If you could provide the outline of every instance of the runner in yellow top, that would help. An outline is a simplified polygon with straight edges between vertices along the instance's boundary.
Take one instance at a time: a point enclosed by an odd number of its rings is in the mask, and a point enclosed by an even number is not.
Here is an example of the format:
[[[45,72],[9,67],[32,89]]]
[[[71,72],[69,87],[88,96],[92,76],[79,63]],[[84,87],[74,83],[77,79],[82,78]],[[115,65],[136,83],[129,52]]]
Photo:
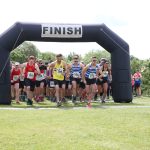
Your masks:
[[[57,101],[57,106],[61,106],[61,101],[64,97],[65,91],[65,75],[67,70],[67,66],[65,62],[62,59],[62,54],[58,54],[57,56],[56,54],[56,61],[52,62],[49,67],[51,67],[53,70],[53,77],[55,86],[56,94],[55,94]]]
[[[59,63],[57,60],[53,63],[55,63],[53,70],[53,79],[57,80],[62,81],[64,80],[64,76],[65,64],[63,60],[62,59]]]

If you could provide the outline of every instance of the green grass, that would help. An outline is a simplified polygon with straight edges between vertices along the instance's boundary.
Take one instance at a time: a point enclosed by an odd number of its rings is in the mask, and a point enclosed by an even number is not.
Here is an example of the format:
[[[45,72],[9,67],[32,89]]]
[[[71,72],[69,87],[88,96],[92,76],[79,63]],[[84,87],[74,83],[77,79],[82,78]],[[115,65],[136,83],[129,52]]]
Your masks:
[[[94,108],[98,108],[104,106],[150,106],[150,97],[141,97],[139,98],[134,98],[132,103],[115,103],[111,100],[107,102],[104,104],[102,104],[98,102],[97,101],[92,103],[92,105]],[[21,104],[15,104],[17,103],[13,100],[11,105],[0,105],[0,107],[8,107],[23,108],[33,107],[34,108],[56,108],[56,103],[53,103],[47,100],[46,100],[43,102],[38,103],[34,102],[33,106],[27,106],[25,102],[21,102]],[[86,103],[81,103],[77,102],[79,103],[75,106],[70,102],[71,103],[64,103],[62,107],[60,108],[66,108],[70,109],[68,108],[79,107],[86,107]]]
[[[150,108],[114,108],[108,107],[109,108],[98,107],[103,104],[93,103],[94,106],[93,109],[58,109],[40,110],[36,109],[28,110],[0,110],[0,149],[5,150],[148,150],[150,147]],[[144,106],[146,105],[150,106],[150,98],[137,98],[130,104],[121,104],[110,102],[105,104],[105,106],[120,106],[124,105],[139,106]],[[34,107],[55,107],[55,104],[45,101],[44,104],[34,104]],[[74,106],[71,104],[66,104],[67,106],[63,106],[63,108],[71,108]],[[22,103],[20,107],[27,107],[25,103]],[[11,107],[17,107],[17,105],[13,103]]]

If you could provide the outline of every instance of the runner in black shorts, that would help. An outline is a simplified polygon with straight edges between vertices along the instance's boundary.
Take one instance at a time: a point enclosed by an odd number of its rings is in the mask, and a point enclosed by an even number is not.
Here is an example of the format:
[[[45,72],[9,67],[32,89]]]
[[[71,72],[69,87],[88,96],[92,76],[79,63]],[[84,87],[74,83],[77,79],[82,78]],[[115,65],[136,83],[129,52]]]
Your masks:
[[[79,57],[78,55],[74,55],[73,58],[73,63],[69,65],[67,69],[68,69],[68,72],[70,72],[70,77],[72,84],[73,97],[72,102],[75,103],[76,103],[76,98],[79,94],[80,97],[79,92],[79,86],[82,76],[82,74],[83,64],[79,62]]]
[[[99,70],[99,68],[96,62],[97,62],[97,59],[95,55],[93,58],[92,56],[92,62],[86,66],[83,70],[82,76],[83,80],[86,85],[86,90],[88,102],[87,106],[90,107],[91,107],[91,101],[93,98],[97,90],[96,80]]]
[[[40,74],[38,75],[36,75],[36,84],[35,82],[36,86],[36,95],[35,100],[38,102],[40,102],[44,100],[44,96],[46,84],[46,79],[47,67],[44,65],[42,60],[40,60],[42,59],[38,60],[37,65],[38,65],[40,70]]]
[[[21,73],[20,78],[19,86],[20,94],[20,100],[24,102],[26,100],[26,96],[25,85],[25,80],[23,75]],[[21,66],[22,66],[22,65],[21,64]],[[22,70],[22,67],[21,68]]]
[[[56,101],[55,96],[55,85],[53,77],[53,72],[52,67],[51,69],[48,65],[47,72],[47,80],[46,78],[47,83],[47,87],[48,99],[52,101],[53,102],[55,102]]]
[[[53,72],[53,76],[55,87],[56,93],[57,105],[58,107],[61,106],[61,102],[62,102],[65,96],[65,82],[64,77],[66,73],[67,69],[67,65],[66,64],[62,59],[62,54],[58,54],[57,56],[56,54],[56,59],[58,59],[50,64],[50,68],[52,68]]]
[[[23,68],[23,73],[25,76],[25,83],[27,95],[28,101],[27,100],[27,105],[31,105],[33,104],[32,97],[33,99],[33,94],[35,86],[35,82],[36,74],[40,74],[40,71],[38,66],[35,62],[35,58],[34,56],[30,56],[28,60],[28,63],[24,63],[23,66],[24,70]]]
[[[108,83],[108,76],[111,75],[111,74],[109,66],[109,62],[107,61],[105,61],[99,72],[100,74],[100,78],[98,79],[102,80],[103,95],[101,100],[103,104],[104,102],[105,104],[106,95],[107,97]]]

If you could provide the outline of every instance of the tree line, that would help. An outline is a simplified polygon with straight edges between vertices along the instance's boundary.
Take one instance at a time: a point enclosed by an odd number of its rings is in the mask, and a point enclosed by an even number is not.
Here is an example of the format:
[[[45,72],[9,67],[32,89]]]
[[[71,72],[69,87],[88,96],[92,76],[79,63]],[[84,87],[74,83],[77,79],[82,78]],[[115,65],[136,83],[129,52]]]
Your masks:
[[[30,42],[24,42],[14,50],[11,52],[10,57],[11,61],[15,61],[22,63],[26,61],[30,55],[33,55],[38,58],[43,60],[48,63],[54,61],[55,59],[55,53],[51,52],[42,52],[39,50],[38,50],[36,46]],[[142,74],[142,89],[143,95],[150,96],[150,59],[145,60],[141,60],[133,56],[130,56],[131,72],[133,74],[138,70],[140,70]],[[91,50],[91,51],[87,53],[83,56],[80,56],[80,59],[86,64],[88,64],[90,61],[92,56],[97,56],[97,58],[106,58],[110,61],[111,60],[110,53],[104,50]],[[66,56],[64,56],[64,60],[68,63],[72,62],[72,58],[75,53],[76,52],[70,52],[70,54]]]

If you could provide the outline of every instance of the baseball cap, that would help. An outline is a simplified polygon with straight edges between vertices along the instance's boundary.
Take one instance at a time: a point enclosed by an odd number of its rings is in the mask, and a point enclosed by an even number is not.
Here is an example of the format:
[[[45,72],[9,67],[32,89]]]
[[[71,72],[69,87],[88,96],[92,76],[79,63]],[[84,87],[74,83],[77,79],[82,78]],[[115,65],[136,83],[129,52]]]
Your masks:
[[[15,66],[18,66],[20,63],[19,62],[15,62]]]
[[[29,59],[35,59],[35,57],[31,55],[30,57],[29,55]]]

